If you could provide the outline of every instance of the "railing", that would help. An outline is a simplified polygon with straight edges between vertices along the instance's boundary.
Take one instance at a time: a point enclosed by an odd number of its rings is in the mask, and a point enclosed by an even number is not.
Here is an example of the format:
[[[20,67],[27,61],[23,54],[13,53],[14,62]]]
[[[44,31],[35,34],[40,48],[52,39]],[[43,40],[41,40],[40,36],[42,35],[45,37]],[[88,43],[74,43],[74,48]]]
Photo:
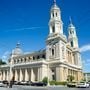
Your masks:
[[[65,35],[54,33],[56,34],[50,34],[48,37],[48,39],[52,39],[52,37],[58,37],[62,38],[62,36],[65,41],[66,39]]]
[[[43,62],[47,61],[45,60],[47,59],[39,59],[37,60],[31,60],[28,62],[15,63],[14,66],[17,65],[24,65],[29,64],[33,64],[38,63],[36,64]]]

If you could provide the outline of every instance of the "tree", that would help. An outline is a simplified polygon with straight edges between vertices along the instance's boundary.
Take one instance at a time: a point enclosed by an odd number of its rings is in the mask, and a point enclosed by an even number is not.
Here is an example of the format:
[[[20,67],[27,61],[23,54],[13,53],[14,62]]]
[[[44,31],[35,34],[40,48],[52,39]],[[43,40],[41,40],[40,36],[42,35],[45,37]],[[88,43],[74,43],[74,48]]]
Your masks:
[[[48,78],[46,77],[44,77],[42,81],[42,82],[47,83],[48,82]]]
[[[74,76],[70,75],[67,76],[67,81],[72,82],[74,80]]]
[[[7,63],[1,60],[3,59],[0,59],[0,65],[3,65]]]

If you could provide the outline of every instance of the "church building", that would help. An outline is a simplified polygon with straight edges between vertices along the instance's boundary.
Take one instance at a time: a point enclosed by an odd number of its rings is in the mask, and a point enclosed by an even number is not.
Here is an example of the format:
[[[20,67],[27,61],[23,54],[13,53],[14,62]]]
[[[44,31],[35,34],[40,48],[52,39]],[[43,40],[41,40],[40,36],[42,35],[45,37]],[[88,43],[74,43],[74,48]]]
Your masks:
[[[15,79],[15,81],[42,81],[44,77],[48,77],[51,82],[52,80],[59,81],[67,81],[68,74],[74,76],[74,81],[81,81],[83,76],[82,69],[82,65],[81,56],[78,43],[78,38],[76,33],[76,29],[71,20],[68,26],[68,36],[66,36],[63,32],[63,23],[61,15],[61,11],[57,4],[56,5],[56,0],[54,0],[54,2],[51,8],[50,12],[49,29],[49,33],[46,40],[46,48],[42,50],[39,50],[39,51],[26,54],[24,54],[22,50],[20,48],[20,43],[17,43],[16,48],[12,50],[10,57],[7,64],[5,65],[1,65],[0,68],[0,80],[6,80],[10,81],[13,76]]]

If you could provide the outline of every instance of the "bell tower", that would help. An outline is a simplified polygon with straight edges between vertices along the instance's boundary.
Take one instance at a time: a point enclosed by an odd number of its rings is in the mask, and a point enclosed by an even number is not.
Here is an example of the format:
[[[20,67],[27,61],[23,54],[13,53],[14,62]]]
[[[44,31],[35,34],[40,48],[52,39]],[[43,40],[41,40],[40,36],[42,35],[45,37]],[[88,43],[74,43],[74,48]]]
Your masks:
[[[59,7],[57,6],[56,1],[57,0],[54,0],[54,3],[52,7],[51,8],[50,15],[49,28],[50,30],[49,34],[53,34],[57,33],[58,35],[58,33],[63,34],[63,23],[61,19],[61,11]]]
[[[68,27],[68,31],[69,35],[68,38],[68,42],[69,42],[71,47],[76,48],[78,48],[78,38],[77,38],[75,26],[73,24],[71,18],[70,19],[70,23]]]
[[[49,60],[56,60],[54,59],[62,60],[62,62],[65,58],[65,56],[66,50],[65,52],[66,48],[66,37],[63,33],[63,23],[61,17],[61,11],[59,7],[57,6],[56,1],[57,0],[54,0],[54,2],[51,8],[50,13],[49,28],[49,33],[48,37],[46,41],[46,46],[47,44],[46,49],[46,59]]]
[[[81,69],[82,65],[81,58],[81,54],[79,48],[78,42],[78,38],[76,34],[76,29],[72,22],[71,17],[70,19],[70,23],[68,27],[68,31],[69,35],[68,37],[68,41],[70,45],[73,49],[73,56],[75,60],[76,63],[75,64],[79,66]]]

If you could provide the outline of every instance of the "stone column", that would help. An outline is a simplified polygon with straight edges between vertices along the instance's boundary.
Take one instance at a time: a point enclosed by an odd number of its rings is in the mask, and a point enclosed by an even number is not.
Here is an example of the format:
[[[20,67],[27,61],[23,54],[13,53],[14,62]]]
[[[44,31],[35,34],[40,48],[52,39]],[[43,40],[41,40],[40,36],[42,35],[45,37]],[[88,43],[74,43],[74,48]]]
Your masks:
[[[16,69],[15,70],[15,81],[18,81],[18,73]]]
[[[7,78],[7,71],[5,69],[5,81]]]
[[[68,63],[70,63],[69,58],[69,50],[68,53]]]
[[[7,80],[9,80],[9,71],[7,69]]]
[[[29,79],[28,71],[26,67],[25,72],[25,81],[28,81]]]
[[[66,68],[66,81],[68,77],[68,68]]]
[[[79,82],[83,79],[82,72],[78,71],[78,80]],[[86,77],[86,83],[88,80],[87,75],[86,73],[85,79]]]
[[[71,65],[70,53],[69,51],[69,62]]]
[[[31,68],[31,81],[34,81],[34,75],[33,68]]]
[[[0,80],[2,80],[2,71],[0,71]]]
[[[0,75],[2,75],[1,79],[3,80],[3,71],[2,69],[2,74]]]
[[[13,76],[13,72],[11,67],[10,73],[10,77],[9,75],[10,79],[8,80],[12,80]]]
[[[68,69],[66,68],[64,68],[63,76],[65,77],[63,77],[64,81],[67,81],[68,71]]]
[[[60,67],[56,67],[56,81],[60,81]]]
[[[3,80],[5,80],[5,71],[3,69]]]
[[[23,80],[22,69],[20,69],[20,81],[22,81]]]
[[[40,66],[39,71],[40,78],[39,78],[41,82],[43,73],[42,70],[42,66],[41,68]]]
[[[56,81],[65,81],[67,72],[64,73],[63,70],[64,72],[64,68],[60,66],[56,67]]]
[[[42,81],[44,77],[48,77],[49,73],[48,68],[49,70],[49,66],[45,65],[43,65],[39,68],[38,69],[38,73],[39,81]],[[48,74],[48,75],[47,76],[47,74]]]
[[[40,81],[40,68],[38,68],[38,81]]]
[[[63,67],[60,67],[60,81],[64,81],[63,69]]]

